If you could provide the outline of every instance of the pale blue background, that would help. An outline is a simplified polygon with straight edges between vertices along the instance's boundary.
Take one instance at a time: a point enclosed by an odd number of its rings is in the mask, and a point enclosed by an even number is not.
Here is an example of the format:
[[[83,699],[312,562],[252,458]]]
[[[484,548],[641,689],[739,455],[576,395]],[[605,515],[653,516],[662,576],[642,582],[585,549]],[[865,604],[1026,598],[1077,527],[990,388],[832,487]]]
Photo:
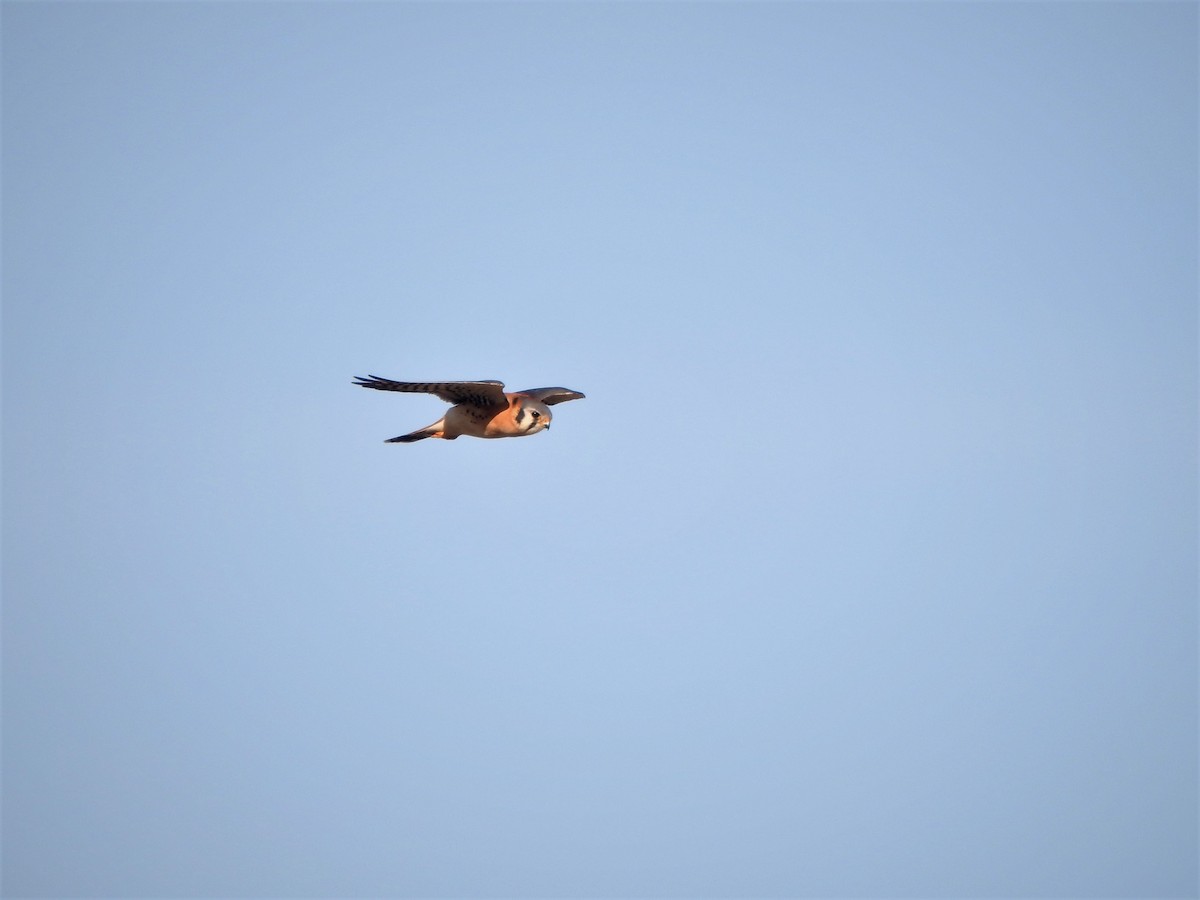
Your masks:
[[[3,891],[10,896],[796,896],[1194,896],[1197,892],[1197,6],[1192,3],[835,4],[7,4],[3,8],[4,398]],[[558,408],[553,430],[525,441],[382,444],[441,415],[440,401],[357,390],[350,377],[370,373],[409,380],[499,378],[515,388],[565,384],[589,398]]]

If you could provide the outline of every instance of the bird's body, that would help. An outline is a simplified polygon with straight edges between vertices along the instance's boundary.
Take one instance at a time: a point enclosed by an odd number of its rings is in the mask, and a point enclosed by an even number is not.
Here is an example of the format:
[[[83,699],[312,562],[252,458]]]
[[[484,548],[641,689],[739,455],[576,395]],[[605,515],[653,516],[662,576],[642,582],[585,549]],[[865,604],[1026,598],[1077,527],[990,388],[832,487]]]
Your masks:
[[[563,388],[541,388],[515,392],[505,392],[503,383],[498,381],[415,383],[394,381],[376,376],[356,378],[357,385],[378,390],[432,394],[454,405],[441,420],[421,429],[386,441],[408,443],[432,437],[453,440],[463,435],[482,438],[495,438],[524,436],[548,429],[552,418],[549,406],[565,401],[585,398],[582,393]]]

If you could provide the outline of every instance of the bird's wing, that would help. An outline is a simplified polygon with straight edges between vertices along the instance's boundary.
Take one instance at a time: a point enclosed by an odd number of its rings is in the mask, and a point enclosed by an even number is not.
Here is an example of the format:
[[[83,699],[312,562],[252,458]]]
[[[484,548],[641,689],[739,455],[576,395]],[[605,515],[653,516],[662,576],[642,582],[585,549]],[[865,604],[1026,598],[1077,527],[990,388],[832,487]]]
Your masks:
[[[543,388],[525,390],[518,392],[529,396],[549,406],[563,402],[586,398],[583,393],[560,387],[547,387]]]
[[[360,386],[380,390],[403,392],[432,394],[449,403],[456,404],[464,404],[484,408],[507,405],[502,382],[493,380],[479,381],[421,383],[400,382],[371,375],[366,377],[357,377],[354,383]]]

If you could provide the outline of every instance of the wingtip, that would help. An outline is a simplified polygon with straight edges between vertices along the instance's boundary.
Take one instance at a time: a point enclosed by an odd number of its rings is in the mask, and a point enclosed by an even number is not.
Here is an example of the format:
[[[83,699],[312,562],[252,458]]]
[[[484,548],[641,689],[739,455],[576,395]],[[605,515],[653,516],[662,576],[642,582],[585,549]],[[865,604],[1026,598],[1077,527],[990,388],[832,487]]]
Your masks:
[[[386,379],[373,375],[366,376],[354,376],[354,380],[352,383],[358,386],[371,388],[376,387],[381,383],[386,381]]]

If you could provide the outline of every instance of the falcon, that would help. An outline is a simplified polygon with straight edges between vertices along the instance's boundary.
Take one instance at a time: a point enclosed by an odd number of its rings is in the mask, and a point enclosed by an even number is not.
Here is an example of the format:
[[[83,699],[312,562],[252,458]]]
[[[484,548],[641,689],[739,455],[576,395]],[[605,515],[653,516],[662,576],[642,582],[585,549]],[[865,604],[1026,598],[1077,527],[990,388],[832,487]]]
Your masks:
[[[452,440],[464,435],[482,438],[520,437],[535,434],[549,428],[552,418],[549,406],[586,397],[583,393],[560,387],[548,387],[505,393],[503,383],[495,380],[448,382],[400,382],[372,375],[366,377],[356,377],[354,383],[362,387],[386,391],[432,394],[453,405],[441,419],[430,425],[407,434],[387,439],[387,443],[410,443],[429,438]]]

